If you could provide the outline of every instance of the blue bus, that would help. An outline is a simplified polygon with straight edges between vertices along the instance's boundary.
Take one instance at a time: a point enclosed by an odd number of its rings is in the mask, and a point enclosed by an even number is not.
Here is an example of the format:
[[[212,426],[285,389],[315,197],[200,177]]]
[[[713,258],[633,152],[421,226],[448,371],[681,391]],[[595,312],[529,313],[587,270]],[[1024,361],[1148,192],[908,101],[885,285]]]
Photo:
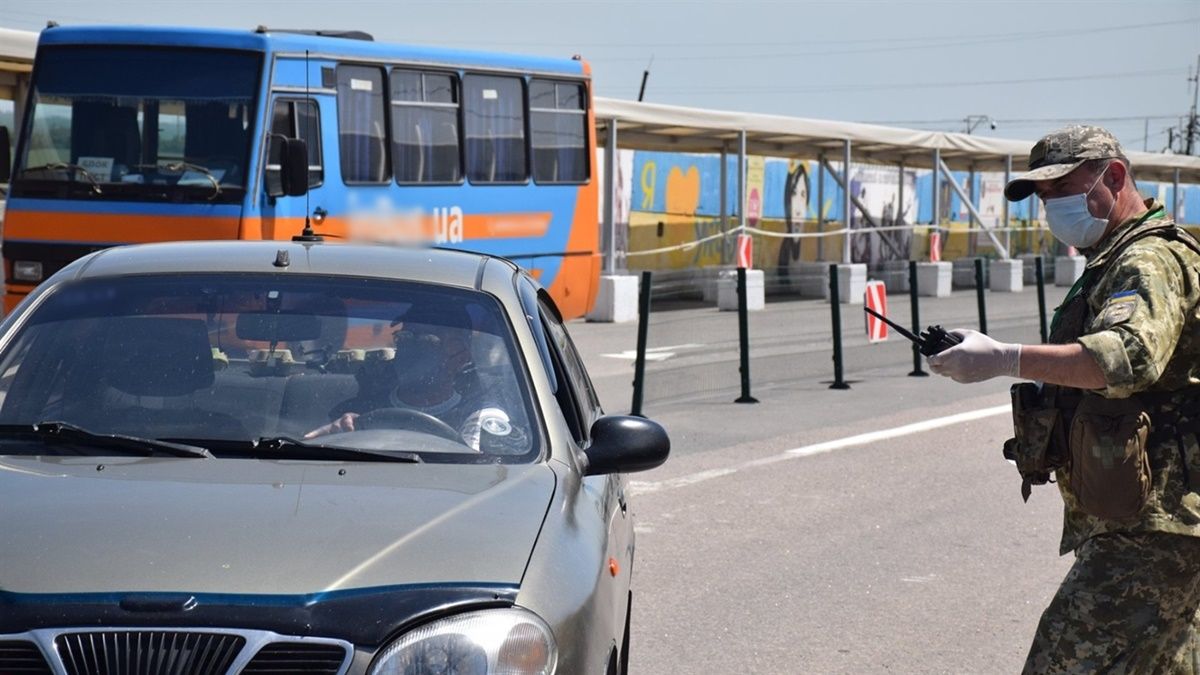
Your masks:
[[[196,239],[290,239],[306,228],[329,239],[404,240],[420,235],[442,246],[467,248],[508,257],[533,271],[568,317],[584,315],[594,299],[600,270],[595,141],[590,70],[584,61],[381,44],[360,32],[52,26],[40,34],[23,130],[17,144],[3,238],[7,311],[38,283],[72,260],[99,248],[128,243]]]

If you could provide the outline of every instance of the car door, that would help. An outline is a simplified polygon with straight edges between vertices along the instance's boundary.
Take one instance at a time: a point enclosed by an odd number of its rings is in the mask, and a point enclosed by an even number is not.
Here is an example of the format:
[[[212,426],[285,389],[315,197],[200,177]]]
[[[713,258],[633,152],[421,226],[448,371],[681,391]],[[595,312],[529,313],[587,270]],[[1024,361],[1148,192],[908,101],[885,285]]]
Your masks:
[[[603,576],[608,579],[606,604],[611,610],[612,629],[618,637],[623,630],[631,578],[634,547],[632,520],[629,515],[625,496],[626,480],[622,474],[608,474],[583,478],[583,493],[593,500],[604,517],[607,528],[606,548],[609,568]],[[568,417],[575,417],[574,421],[568,419],[580,450],[588,448],[592,424],[604,414],[602,408],[585,366],[551,298],[544,290],[539,292],[539,312],[547,337],[559,384],[559,403]]]

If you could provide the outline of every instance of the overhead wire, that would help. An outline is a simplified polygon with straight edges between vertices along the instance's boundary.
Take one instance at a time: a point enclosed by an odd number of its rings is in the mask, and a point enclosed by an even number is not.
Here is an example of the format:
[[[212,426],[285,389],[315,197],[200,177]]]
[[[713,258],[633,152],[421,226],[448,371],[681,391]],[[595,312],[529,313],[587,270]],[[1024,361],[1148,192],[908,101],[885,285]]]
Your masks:
[[[817,84],[798,87],[723,87],[701,88],[659,88],[656,93],[733,94],[789,94],[870,91],[901,89],[925,89],[1012,85],[1085,80],[1100,80],[1157,77],[1182,74],[1186,69],[1173,68],[1086,75],[1071,75],[1036,78],[1019,78],[996,80],[965,80],[930,82],[900,82],[849,84]]]
[[[1109,32],[1121,32],[1151,27],[1185,27],[1200,24],[1200,19],[1184,19],[1184,20],[1078,30],[1074,31],[1048,31],[1032,32],[1016,36],[962,36],[947,38],[944,42],[926,41],[915,44],[872,47],[857,49],[826,49],[802,51],[750,53],[715,53],[709,48],[705,54],[659,56],[660,60],[685,61],[786,59],[800,57],[816,57],[855,54],[867,54],[966,46],[975,47],[981,45],[1032,40],[1054,36],[1057,40],[1067,36],[1087,35]],[[608,63],[628,61],[644,61],[645,57],[640,56],[591,58],[591,60]],[[647,44],[644,46],[658,49],[657,44]]]

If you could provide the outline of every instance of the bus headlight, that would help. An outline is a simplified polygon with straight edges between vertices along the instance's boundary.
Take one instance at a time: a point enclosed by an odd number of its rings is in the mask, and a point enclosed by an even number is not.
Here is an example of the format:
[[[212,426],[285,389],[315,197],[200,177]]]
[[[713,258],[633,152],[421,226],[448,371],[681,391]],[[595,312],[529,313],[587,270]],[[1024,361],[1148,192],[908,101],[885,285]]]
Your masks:
[[[557,648],[549,627],[533,613],[519,608],[505,608],[471,612],[442,619],[418,628],[400,637],[382,651],[369,671],[369,675],[431,675],[439,673],[455,673],[459,675],[551,675],[555,671]]]
[[[41,262],[33,261],[22,261],[18,260],[13,262],[13,278],[16,280],[30,282],[40,282],[43,277],[43,268]]]

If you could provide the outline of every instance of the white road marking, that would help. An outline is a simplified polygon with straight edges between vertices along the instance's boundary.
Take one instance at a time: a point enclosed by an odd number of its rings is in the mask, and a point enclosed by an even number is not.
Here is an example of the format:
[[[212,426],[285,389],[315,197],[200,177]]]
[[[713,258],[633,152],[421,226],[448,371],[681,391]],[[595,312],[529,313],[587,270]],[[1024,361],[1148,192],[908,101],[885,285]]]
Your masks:
[[[630,481],[630,491],[635,494],[644,494],[682,487],[737,473],[743,470],[773,464],[782,461],[821,454],[841,449],[914,434],[1010,412],[1012,407],[1006,404],[918,422],[888,429],[864,433],[844,438],[786,450],[778,454],[719,469],[712,469],[661,481]]]
[[[931,583],[937,580],[937,574],[929,574],[920,576],[906,577],[901,579],[902,582],[915,583]]]
[[[694,349],[704,346],[701,344],[690,343],[679,345],[658,347],[654,348],[647,348],[646,353],[646,359],[649,361],[663,361],[672,357],[679,351],[687,349]],[[601,354],[601,356],[628,360],[635,360],[637,355],[636,350],[628,350],[618,353],[607,353]]]

